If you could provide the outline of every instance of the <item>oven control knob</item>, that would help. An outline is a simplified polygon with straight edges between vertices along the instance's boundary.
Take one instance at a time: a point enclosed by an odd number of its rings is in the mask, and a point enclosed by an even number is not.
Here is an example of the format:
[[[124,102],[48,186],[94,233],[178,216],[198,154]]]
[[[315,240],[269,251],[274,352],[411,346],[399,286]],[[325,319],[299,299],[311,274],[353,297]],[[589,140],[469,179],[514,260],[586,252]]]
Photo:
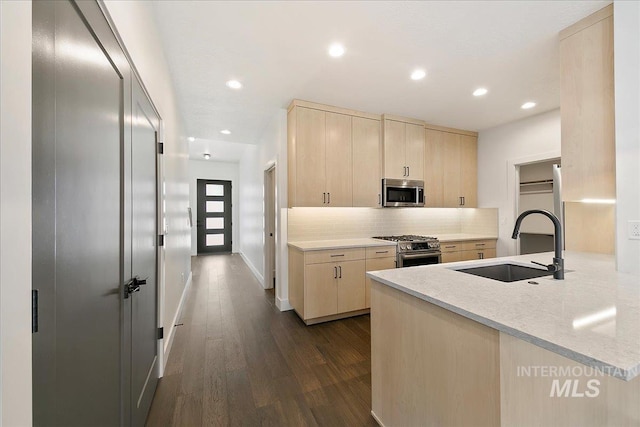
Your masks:
[[[401,250],[404,250],[406,247],[406,245],[402,243],[399,245]]]
[[[412,248],[412,245],[409,243],[406,248],[409,250],[413,249]]]

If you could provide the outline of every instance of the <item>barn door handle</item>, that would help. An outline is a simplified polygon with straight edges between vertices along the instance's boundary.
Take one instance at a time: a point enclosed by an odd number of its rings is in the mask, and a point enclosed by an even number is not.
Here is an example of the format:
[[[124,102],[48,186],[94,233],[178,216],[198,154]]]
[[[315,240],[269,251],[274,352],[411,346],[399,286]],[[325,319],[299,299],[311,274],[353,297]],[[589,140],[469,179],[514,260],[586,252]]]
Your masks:
[[[136,279],[132,279],[124,285],[124,299],[128,299],[131,294],[140,291],[140,285],[136,283]]]
[[[146,285],[148,280],[148,277],[142,279],[137,276],[132,279],[134,285]]]

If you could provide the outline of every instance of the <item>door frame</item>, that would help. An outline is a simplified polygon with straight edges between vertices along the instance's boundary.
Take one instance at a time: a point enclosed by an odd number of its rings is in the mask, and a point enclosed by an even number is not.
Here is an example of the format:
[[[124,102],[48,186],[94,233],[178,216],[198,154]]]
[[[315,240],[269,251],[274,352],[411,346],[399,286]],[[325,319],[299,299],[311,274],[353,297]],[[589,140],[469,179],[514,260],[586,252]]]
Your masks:
[[[267,165],[263,173],[263,184],[264,196],[263,200],[264,224],[263,230],[264,234],[263,240],[264,244],[264,270],[263,274],[264,280],[263,289],[270,289],[274,288],[275,275],[277,275],[277,268],[276,255],[278,239],[277,214],[276,212],[277,206],[277,168],[276,161]],[[270,239],[268,226],[270,223],[273,227],[273,231],[274,245],[268,244]],[[270,267],[274,264],[276,272],[274,276],[274,270]]]
[[[508,188],[508,194],[511,194],[513,198],[511,223],[510,225],[512,228],[519,213],[520,183],[520,167],[525,165],[561,159],[561,154],[559,150],[549,152],[541,153],[525,157],[511,159],[507,161],[507,173],[508,177],[507,182]],[[520,255],[520,239],[514,239],[512,246],[514,249],[516,255]]]

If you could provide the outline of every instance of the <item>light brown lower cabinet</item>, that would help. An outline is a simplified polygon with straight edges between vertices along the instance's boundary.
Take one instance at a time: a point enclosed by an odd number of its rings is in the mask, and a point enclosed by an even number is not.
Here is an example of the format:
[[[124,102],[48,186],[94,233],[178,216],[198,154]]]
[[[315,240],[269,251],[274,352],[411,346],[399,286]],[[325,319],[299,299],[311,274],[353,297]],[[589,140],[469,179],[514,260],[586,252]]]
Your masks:
[[[378,247],[356,248],[309,251],[301,251],[294,248],[289,248],[289,300],[294,309],[307,325],[366,313],[369,307],[369,286],[366,276],[366,271],[370,271],[395,268],[395,247],[391,246]]]
[[[485,240],[441,243],[442,263],[446,263],[481,259],[494,258],[496,257],[496,240],[490,239],[492,240]]]

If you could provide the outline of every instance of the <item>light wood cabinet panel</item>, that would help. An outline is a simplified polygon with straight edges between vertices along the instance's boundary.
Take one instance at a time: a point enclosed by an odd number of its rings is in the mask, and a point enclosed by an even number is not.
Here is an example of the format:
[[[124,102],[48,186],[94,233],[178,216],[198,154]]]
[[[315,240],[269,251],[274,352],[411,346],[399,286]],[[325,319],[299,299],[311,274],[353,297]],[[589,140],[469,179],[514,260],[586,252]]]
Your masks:
[[[466,250],[460,252],[460,261],[477,260],[481,259],[494,258],[496,257],[496,249],[479,249],[477,250]]]
[[[462,261],[461,255],[461,251],[457,251],[453,252],[442,252],[441,259],[442,263],[446,263]]]
[[[300,251],[292,249],[289,249],[289,260],[288,264],[289,276],[289,300],[291,305],[298,314],[304,319],[304,277],[305,273],[304,258],[304,253]]]
[[[327,263],[323,264],[313,264],[305,266],[304,295],[305,306],[304,313],[304,319],[310,319],[337,314],[338,310],[337,267],[335,263]]]
[[[615,199],[615,140],[614,117],[614,72],[613,15],[603,10],[596,13],[598,21],[576,32],[561,35],[560,48],[561,92],[561,136],[563,195],[563,201],[579,201],[585,198]]]
[[[377,258],[383,258],[394,257],[396,253],[396,246],[381,246],[379,247],[366,247],[366,259],[371,260]],[[366,271],[370,271],[369,269]]]
[[[425,129],[424,168],[424,174],[425,207],[444,207],[444,191],[443,168],[444,164],[443,155],[443,132],[430,129]]]
[[[396,268],[396,258],[392,257],[378,258],[380,257],[373,258],[369,258],[369,255],[367,253],[366,268],[366,272],[372,271],[376,271],[383,270],[392,269]],[[365,307],[370,309],[370,297],[371,279],[366,278],[365,287]]]
[[[424,180],[424,126],[407,123],[405,125],[405,153],[406,159],[405,163],[407,167],[408,178],[414,180]]]
[[[490,240],[484,240],[465,242],[461,243],[461,250],[473,250],[492,249],[496,249],[496,240],[492,239]]]
[[[443,178],[444,192],[443,197],[444,203],[444,207],[460,207],[461,203],[461,196],[459,191],[460,187],[461,168],[460,159],[460,135],[446,132],[442,134],[443,144]]]
[[[405,131],[405,123],[392,120],[384,120],[384,172],[384,178],[406,179],[406,154]]]
[[[305,264],[311,264],[346,261],[353,260],[365,259],[365,248],[345,248],[341,249],[335,249],[311,251],[305,252]]]
[[[325,130],[326,138],[326,181],[327,205],[334,207],[352,207],[352,187],[353,177],[352,166],[352,129],[351,116],[327,112],[326,114],[326,126]]]
[[[337,309],[339,313],[365,309],[365,260],[358,261],[350,261],[337,264],[338,271],[337,290],[338,294],[337,301],[338,304]]]
[[[444,207],[477,207],[477,137],[467,135],[444,132],[442,136],[443,152],[443,181],[444,191],[443,202]]]
[[[384,127],[383,132],[384,160],[384,178],[424,180],[424,126],[416,123],[411,123],[395,120],[385,119],[383,123]]]
[[[461,175],[460,182],[460,194],[463,198],[463,207],[476,208],[477,206],[477,137],[463,135],[459,135],[460,151],[460,171]]]
[[[324,206],[323,195],[326,185],[326,153],[325,112],[307,108],[297,107],[296,128],[296,172],[295,193],[295,206],[306,206],[311,207]]]
[[[353,174],[353,207],[381,207],[381,173],[382,169],[381,148],[381,125],[379,120],[375,120],[358,117],[352,117]]]
[[[494,239],[485,240],[461,242],[442,243],[441,247],[442,257],[442,263],[475,260],[479,259],[496,258],[496,240]]]

